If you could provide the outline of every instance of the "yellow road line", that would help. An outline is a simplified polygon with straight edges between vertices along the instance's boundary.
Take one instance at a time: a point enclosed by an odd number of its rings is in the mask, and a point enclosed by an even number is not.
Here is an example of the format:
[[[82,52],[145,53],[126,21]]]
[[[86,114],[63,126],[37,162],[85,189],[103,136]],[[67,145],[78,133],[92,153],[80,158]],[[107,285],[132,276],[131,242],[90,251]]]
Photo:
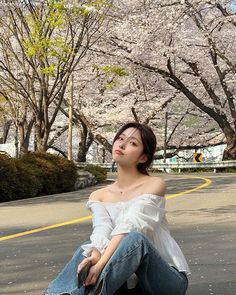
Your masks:
[[[212,182],[211,180],[203,177],[191,176],[186,176],[183,178],[189,178],[200,179],[205,181],[205,183],[203,183],[203,184],[196,187],[195,188],[180,192],[181,193],[172,194],[167,196],[166,198],[167,200],[170,199],[180,196],[187,194],[191,192],[199,190],[210,185]]]
[[[86,221],[91,219],[93,217],[91,216],[87,216],[69,221],[62,223],[60,223],[44,227],[42,227],[27,231],[1,237],[0,236],[0,241],[3,241],[28,235],[35,233],[64,226],[78,223]],[[191,178],[204,180],[206,182],[196,187],[195,188],[180,192],[180,193],[168,195],[166,198],[166,199],[170,199],[178,197],[189,193],[195,191],[199,190],[210,185],[212,181],[209,179],[201,177],[197,177],[195,176],[193,177],[189,176],[186,178]]]
[[[82,222],[88,220],[89,220],[93,217],[90,216],[86,216],[78,219],[76,219],[62,223],[52,225],[44,227],[42,227],[27,231],[18,233],[16,234],[9,235],[1,237],[0,236],[0,241],[2,241],[15,238],[20,237],[31,234],[36,233],[43,231],[60,227],[73,224]]]

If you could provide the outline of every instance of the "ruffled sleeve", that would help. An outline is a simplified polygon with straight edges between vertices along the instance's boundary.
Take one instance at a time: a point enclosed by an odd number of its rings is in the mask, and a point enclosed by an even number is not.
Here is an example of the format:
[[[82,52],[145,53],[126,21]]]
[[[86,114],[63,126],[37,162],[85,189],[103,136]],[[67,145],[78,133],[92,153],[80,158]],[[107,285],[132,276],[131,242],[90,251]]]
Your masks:
[[[97,201],[89,200],[86,205],[88,209],[92,212],[92,216],[93,230],[91,235],[90,238],[91,243],[83,245],[82,244],[82,249],[84,250],[83,254],[84,256],[88,256],[93,247],[97,248],[102,254],[110,241],[111,236],[110,236],[112,229],[112,221],[109,214],[106,209],[102,202]]]
[[[152,195],[148,195],[134,201],[129,207],[124,207],[116,223],[116,227],[111,231],[111,236],[114,236],[120,234],[128,233],[133,231],[137,231],[143,233],[144,235],[148,235],[152,232],[156,230],[157,225],[161,222],[165,215],[165,198],[160,196]]]

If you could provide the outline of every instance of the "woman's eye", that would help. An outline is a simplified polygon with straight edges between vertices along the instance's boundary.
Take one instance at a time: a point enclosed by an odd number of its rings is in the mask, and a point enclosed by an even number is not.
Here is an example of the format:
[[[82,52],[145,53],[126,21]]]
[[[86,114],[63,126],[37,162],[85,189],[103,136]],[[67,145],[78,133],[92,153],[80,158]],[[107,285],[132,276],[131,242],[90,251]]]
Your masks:
[[[130,144],[134,146],[138,145],[135,143],[136,142],[131,141]]]

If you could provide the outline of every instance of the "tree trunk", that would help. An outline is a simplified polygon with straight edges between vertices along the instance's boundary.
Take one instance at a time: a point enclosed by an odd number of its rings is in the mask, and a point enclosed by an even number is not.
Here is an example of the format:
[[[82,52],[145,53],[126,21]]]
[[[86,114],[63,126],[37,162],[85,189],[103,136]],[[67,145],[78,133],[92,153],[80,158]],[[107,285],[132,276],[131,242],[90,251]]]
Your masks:
[[[36,152],[46,152],[48,148],[47,142],[48,140],[47,141],[47,136],[42,136],[44,137],[37,137],[37,147]]]
[[[87,128],[85,124],[82,124],[82,128],[81,126],[79,133],[80,133],[80,140],[78,150],[77,157],[77,161],[80,162],[86,162],[86,142],[87,132]]]
[[[22,155],[28,152],[29,146],[30,137],[32,129],[34,122],[34,118],[32,118],[28,124],[26,120],[24,120],[18,124],[20,140],[20,154]]]
[[[48,143],[49,133],[46,129],[42,130],[41,129],[37,124],[36,127],[36,131],[35,129],[36,137],[36,152],[46,152],[48,148]]]
[[[3,135],[4,136],[0,137],[0,144],[5,144],[7,140],[8,134],[10,129],[11,123],[12,125],[12,120],[8,120],[8,121],[4,123],[3,130]]]
[[[50,131],[51,130],[49,124],[45,118],[46,115],[47,117],[47,112],[39,112],[37,115],[35,123],[35,130],[36,148],[36,152],[46,152],[49,147],[48,144],[48,142]]]
[[[77,156],[77,161],[80,162],[86,162],[86,156],[87,154],[85,150],[85,147],[82,143],[81,141],[79,144],[79,148]]]
[[[229,138],[227,138],[227,145],[225,149],[223,155],[223,159],[221,160],[236,160],[236,134],[233,135]]]
[[[101,135],[99,134],[98,134],[94,136],[96,137],[95,138],[100,144],[104,146],[104,147],[108,152],[112,153],[112,144],[109,143],[108,140]]]
[[[29,144],[25,138],[20,137],[20,155],[26,154],[28,152]]]
[[[227,145],[224,151],[222,160],[236,160],[236,134],[235,130],[231,127],[230,123],[227,121],[226,117],[222,116],[220,117],[224,119],[222,119],[218,121],[218,123],[222,130],[226,138],[226,143]]]
[[[80,137],[81,139],[79,143],[79,147],[77,155],[77,161],[80,162],[86,162],[86,156],[89,149],[94,139],[94,138],[91,132],[89,132],[87,126],[82,121],[81,123],[82,127],[80,130]]]

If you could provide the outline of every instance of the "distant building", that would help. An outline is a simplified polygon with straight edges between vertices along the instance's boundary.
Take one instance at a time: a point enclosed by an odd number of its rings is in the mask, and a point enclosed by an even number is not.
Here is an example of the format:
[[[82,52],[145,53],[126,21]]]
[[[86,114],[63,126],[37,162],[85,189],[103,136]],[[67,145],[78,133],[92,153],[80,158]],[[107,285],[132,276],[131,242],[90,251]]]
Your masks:
[[[6,153],[12,157],[15,157],[16,155],[16,150],[15,143],[6,143],[4,144],[0,144],[0,153],[2,152]]]
[[[221,161],[222,159],[224,150],[226,146],[226,144],[221,144],[221,145],[206,147],[208,148],[198,148],[197,153],[202,154],[202,162],[210,162]],[[188,162],[194,162],[194,156],[195,150],[193,149],[191,150],[184,150],[179,152],[178,155],[171,158],[166,158],[166,163]],[[154,163],[163,163],[163,159],[161,160],[155,160]],[[170,152],[172,151],[168,151],[166,152]]]

